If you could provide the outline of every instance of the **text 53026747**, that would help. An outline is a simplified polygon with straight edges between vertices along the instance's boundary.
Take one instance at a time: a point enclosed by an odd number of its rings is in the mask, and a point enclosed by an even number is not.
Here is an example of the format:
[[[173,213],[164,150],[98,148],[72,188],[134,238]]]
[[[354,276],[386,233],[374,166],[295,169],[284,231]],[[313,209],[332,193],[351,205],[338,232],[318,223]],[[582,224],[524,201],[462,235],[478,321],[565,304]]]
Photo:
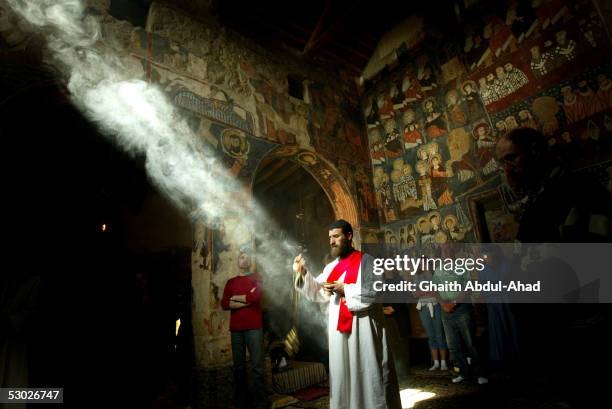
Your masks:
[[[63,403],[63,388],[0,388],[0,403],[10,403],[12,402],[17,403],[36,402],[45,403]]]

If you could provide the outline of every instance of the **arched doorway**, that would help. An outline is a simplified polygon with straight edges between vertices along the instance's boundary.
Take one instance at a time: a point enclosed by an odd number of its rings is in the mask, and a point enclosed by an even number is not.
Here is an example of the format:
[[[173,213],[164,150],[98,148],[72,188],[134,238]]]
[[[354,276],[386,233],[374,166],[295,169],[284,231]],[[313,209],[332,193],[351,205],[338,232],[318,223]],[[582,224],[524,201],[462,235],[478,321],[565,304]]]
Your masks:
[[[252,190],[256,199],[256,186],[269,170],[271,174],[284,169],[297,169],[296,165],[310,175],[320,186],[331,205],[336,219],[344,219],[351,223],[355,232],[353,241],[356,248],[360,248],[361,240],[359,231],[361,226],[358,209],[354,196],[347,184],[333,164],[314,151],[301,148],[297,146],[289,146],[283,145],[272,150],[260,161],[252,181]]]
[[[337,218],[345,218],[355,226],[355,232],[359,228],[356,207],[346,185],[333,166],[313,152],[295,147],[279,147],[261,161],[254,176],[252,186],[253,197],[268,213],[286,239],[299,244],[302,251],[308,259],[309,269],[315,274],[321,272],[325,264],[329,261],[328,228],[330,223]],[[298,360],[318,361],[327,362],[326,320],[325,312],[317,305],[301,299],[293,291],[282,294],[273,294],[274,301],[266,303],[264,298],[265,324],[272,343],[284,345],[289,354],[295,353]],[[292,287],[293,276],[289,273],[283,286]],[[295,338],[290,335],[292,330],[296,331]],[[296,343],[289,342],[292,338]]]
[[[327,228],[335,218],[334,210],[324,191],[314,178],[297,162],[282,158],[267,158],[260,166],[253,183],[253,198],[266,209],[272,220],[280,227],[282,238],[299,244],[301,248],[296,252],[302,252],[308,259],[309,269],[315,274],[322,271],[329,248],[327,242]],[[299,360],[324,361],[326,354],[326,340],[316,339],[310,334],[316,334],[320,339],[320,334],[325,333],[324,318],[323,312],[313,305],[303,305],[308,302],[300,299],[292,290],[281,293],[264,294],[264,307],[265,327],[272,346],[281,346],[290,355],[294,354]],[[284,280],[282,288],[292,288],[293,275],[289,274],[276,279]],[[307,314],[303,313],[306,306]]]
[[[266,209],[272,219],[280,226],[283,233],[294,242],[300,244],[308,253],[311,260],[322,267],[324,257],[328,253],[327,236],[327,227],[335,218],[335,213],[333,207],[323,189],[318,183],[299,163],[281,158],[270,158],[263,162],[255,176],[253,186],[253,198]]]

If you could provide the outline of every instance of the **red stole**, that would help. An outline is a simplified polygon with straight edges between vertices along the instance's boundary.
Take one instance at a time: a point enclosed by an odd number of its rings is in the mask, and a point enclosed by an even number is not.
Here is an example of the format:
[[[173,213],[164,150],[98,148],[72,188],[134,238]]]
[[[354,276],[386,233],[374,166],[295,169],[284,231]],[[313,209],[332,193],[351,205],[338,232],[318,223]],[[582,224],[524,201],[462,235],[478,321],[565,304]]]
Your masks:
[[[361,261],[361,251],[354,250],[349,256],[339,261],[327,278],[327,282],[336,282],[342,274],[346,272],[343,282],[345,284],[352,284],[356,283]],[[353,316],[352,312],[348,310],[345,299],[343,298],[340,303],[339,318],[338,316],[337,330],[343,333],[351,333]]]

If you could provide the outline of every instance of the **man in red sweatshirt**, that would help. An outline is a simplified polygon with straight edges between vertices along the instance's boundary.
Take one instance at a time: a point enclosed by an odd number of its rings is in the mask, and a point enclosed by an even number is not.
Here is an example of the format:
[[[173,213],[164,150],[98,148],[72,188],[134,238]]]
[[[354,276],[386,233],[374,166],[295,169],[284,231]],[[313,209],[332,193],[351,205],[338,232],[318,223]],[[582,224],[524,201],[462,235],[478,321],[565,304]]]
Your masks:
[[[248,406],[248,385],[246,373],[246,348],[248,348],[250,357],[255,390],[255,409],[267,408],[267,397],[265,386],[263,363],[263,346],[262,313],[260,303],[262,291],[261,284],[252,273],[252,264],[251,255],[246,248],[241,248],[238,260],[239,275],[228,280],[225,286],[221,305],[223,310],[231,310],[230,325],[233,361],[235,400],[235,408],[244,408]]]

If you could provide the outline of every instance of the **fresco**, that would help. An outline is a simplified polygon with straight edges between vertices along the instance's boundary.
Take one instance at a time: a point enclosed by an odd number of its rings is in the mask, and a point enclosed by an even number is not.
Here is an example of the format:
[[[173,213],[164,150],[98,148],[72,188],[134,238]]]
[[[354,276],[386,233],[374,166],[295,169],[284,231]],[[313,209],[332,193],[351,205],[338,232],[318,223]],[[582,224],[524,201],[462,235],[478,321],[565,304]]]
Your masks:
[[[495,144],[502,134],[519,127],[530,127],[547,134],[551,148],[585,166],[610,158],[612,63],[610,59],[612,52],[601,20],[589,1],[550,0],[529,2],[510,1],[500,4],[479,4],[478,18],[467,18],[463,23],[465,37],[454,44],[444,46],[444,53],[434,53],[434,40],[425,40],[421,48],[406,51],[399,59],[400,63],[366,85],[362,101],[362,114],[366,124],[376,204],[381,225],[381,240],[409,246],[413,243],[474,240],[481,236],[475,217],[486,218],[487,234],[494,241],[511,240],[515,230],[510,224],[513,199],[505,192],[500,194],[501,205],[485,214],[479,215],[469,211],[472,203],[485,193],[495,192],[501,184],[501,170],[494,157]]]
[[[463,54],[467,69],[473,71],[496,64],[501,59],[520,48],[525,48],[525,44],[538,37],[557,30],[570,21],[593,11],[590,1],[581,0],[577,1],[553,0],[539,0],[531,2],[508,1],[492,9],[490,13],[480,13],[479,18],[465,25],[465,36],[463,44]],[[560,44],[566,47],[572,43],[568,42]]]
[[[246,40],[212,22],[206,27],[163,4],[156,4],[152,7],[147,24],[148,32],[143,32],[139,39],[141,54],[147,59],[164,67],[220,90],[225,94],[224,100],[233,107],[240,106],[249,114],[242,117],[248,123],[240,129],[275,143],[312,147],[337,166],[339,158],[352,162],[359,161],[362,165],[368,163],[367,144],[363,129],[356,87],[351,78],[336,77],[288,59],[280,64],[278,56],[253,43],[245,44]],[[304,78],[304,98],[300,99],[289,96],[288,79],[289,73]],[[208,112],[205,101],[200,101],[197,105]]]
[[[486,112],[474,83],[470,81],[446,87],[438,85],[436,74],[430,74],[426,81],[418,81],[419,75],[415,74],[414,78],[418,92],[409,91],[409,97],[395,98],[395,104],[382,102],[384,98],[392,98],[398,88],[391,81],[389,93],[380,93],[381,86],[373,92],[381,102],[373,106],[374,97],[366,98],[365,112],[367,125],[376,201],[379,211],[379,217],[383,223],[389,223],[448,206],[455,202],[455,195],[496,174],[498,170],[491,151],[495,143],[492,125],[485,116]],[[420,70],[436,72],[430,65],[420,69],[416,65],[403,68],[400,77],[409,78]]]
[[[579,74],[585,67],[599,65],[607,60],[610,50],[608,42],[604,35],[603,24],[588,2],[572,2],[571,8],[568,4],[562,9],[566,11],[563,19],[553,25],[549,25],[545,30],[534,31],[529,37],[524,39],[512,52],[500,54],[492,63],[475,67],[469,78],[477,82],[481,97],[489,112],[497,112],[532,95],[534,89],[545,89],[557,83],[561,80]]]
[[[174,104],[193,117],[194,129],[210,144],[222,153],[224,161],[233,173],[241,178],[253,175],[254,167],[267,148],[280,145],[313,151],[336,167],[360,207],[359,214],[363,225],[378,226],[367,138],[359,108],[360,103],[353,79],[332,76],[328,73],[287,60],[280,64],[278,56],[254,44],[249,44],[248,51],[244,39],[220,27],[214,22],[207,28],[163,4],[156,4],[152,7],[147,24],[147,31],[138,32],[133,39],[134,55],[141,58],[148,81],[160,84],[173,100]],[[288,74],[303,78],[304,97],[300,100],[288,94]],[[432,77],[430,68],[421,68],[420,81],[424,84]],[[240,132],[227,131],[223,136],[207,122],[234,129]],[[246,142],[239,141],[244,136]]]
[[[471,241],[475,239],[472,223],[463,203],[457,203],[443,209],[430,211],[407,221],[398,221],[385,226],[380,235],[377,241],[394,247],[400,250],[408,250],[417,245],[438,244],[453,242]]]
[[[189,91],[183,90],[175,93],[173,101],[176,106],[189,110],[203,116],[217,121],[250,133],[254,133],[254,122],[253,117],[250,113],[226,100],[222,99],[203,98]]]
[[[313,82],[309,87],[311,108],[308,119],[308,126],[309,132],[313,139],[314,146],[317,151],[337,165],[339,158],[362,165],[368,163],[367,144],[358,105],[354,106],[347,102],[351,98],[344,94],[338,94],[323,83]]]
[[[537,93],[504,111],[493,115],[492,119],[497,125],[500,130],[509,130],[517,126],[528,126],[541,131],[550,137],[549,144],[554,147],[563,150],[573,159],[578,159],[597,152],[609,151],[611,139],[612,125],[611,121],[612,111],[611,89],[612,63],[608,63],[601,66],[590,69],[573,78],[564,79],[555,86]]]

